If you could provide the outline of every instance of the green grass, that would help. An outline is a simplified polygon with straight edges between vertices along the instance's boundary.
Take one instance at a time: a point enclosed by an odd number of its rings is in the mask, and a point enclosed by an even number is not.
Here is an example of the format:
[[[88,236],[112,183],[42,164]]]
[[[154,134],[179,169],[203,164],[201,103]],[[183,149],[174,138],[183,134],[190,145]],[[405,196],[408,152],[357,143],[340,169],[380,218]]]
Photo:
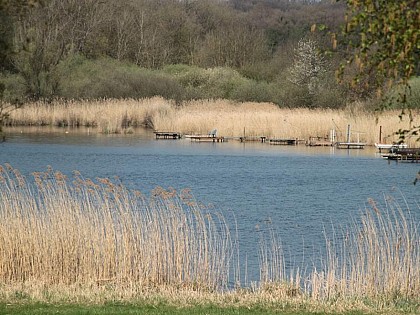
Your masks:
[[[77,305],[69,304],[61,305],[39,304],[10,304],[0,303],[0,314],[6,314],[21,315],[28,314],[35,315],[39,314],[46,315],[50,314],[83,315],[93,314],[97,315],[114,314],[147,314],[154,315],[167,314],[210,315],[217,315],[221,314],[226,315],[246,315],[261,314],[308,315],[325,314],[322,312],[313,312],[289,310],[260,308],[230,307],[225,308],[217,306],[197,306],[185,308],[179,308],[174,306],[164,305],[157,306],[153,305],[108,304],[102,305]],[[338,314],[359,315],[364,313],[357,311],[342,313],[335,313]],[[328,313],[333,315],[334,313]]]

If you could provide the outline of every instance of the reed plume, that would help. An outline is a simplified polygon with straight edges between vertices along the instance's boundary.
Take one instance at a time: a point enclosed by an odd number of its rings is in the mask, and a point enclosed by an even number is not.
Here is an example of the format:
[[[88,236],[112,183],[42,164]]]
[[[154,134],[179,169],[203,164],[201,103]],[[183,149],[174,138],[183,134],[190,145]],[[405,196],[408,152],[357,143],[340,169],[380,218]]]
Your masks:
[[[144,289],[164,286],[189,288],[200,290],[214,290],[227,287],[229,279],[232,255],[232,241],[228,226],[221,214],[209,212],[199,204],[187,190],[180,192],[156,188],[149,199],[136,191],[131,191],[119,183],[100,178],[96,180],[85,179],[76,171],[72,179],[59,172],[51,169],[33,174],[35,181],[29,182],[15,169],[7,165],[0,169],[0,252],[0,280],[3,284],[33,282],[39,282],[47,285],[100,284],[104,283],[123,286],[132,285]]]

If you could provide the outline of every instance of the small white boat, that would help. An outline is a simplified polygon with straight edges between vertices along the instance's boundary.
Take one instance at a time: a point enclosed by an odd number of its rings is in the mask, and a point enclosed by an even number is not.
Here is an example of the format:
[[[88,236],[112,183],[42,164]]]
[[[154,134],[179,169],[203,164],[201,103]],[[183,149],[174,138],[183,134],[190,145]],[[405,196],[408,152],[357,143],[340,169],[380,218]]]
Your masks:
[[[386,149],[391,149],[396,148],[400,149],[402,148],[406,148],[408,147],[407,144],[403,143],[399,144],[395,143],[391,144],[381,144],[375,143],[375,147],[379,149],[379,150]]]

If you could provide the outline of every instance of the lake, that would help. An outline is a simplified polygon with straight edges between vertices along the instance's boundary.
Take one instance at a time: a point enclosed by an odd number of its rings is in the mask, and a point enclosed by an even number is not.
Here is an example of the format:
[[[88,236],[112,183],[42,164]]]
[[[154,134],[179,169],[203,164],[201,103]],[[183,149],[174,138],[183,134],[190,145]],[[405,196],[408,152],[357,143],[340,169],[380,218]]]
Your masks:
[[[328,236],[333,227],[346,226],[359,217],[362,210],[368,207],[367,199],[371,197],[383,205],[387,195],[396,199],[406,209],[405,201],[415,215],[420,215],[419,201],[420,187],[413,185],[413,181],[420,168],[420,164],[388,162],[380,157],[374,148],[366,148],[362,150],[345,150],[328,147],[280,146],[258,143],[242,143],[233,140],[222,143],[196,143],[188,139],[174,140],[155,140],[152,131],[136,129],[133,135],[101,135],[88,129],[22,128],[6,128],[7,141],[0,144],[0,164],[9,163],[28,177],[34,171],[45,171],[48,165],[68,175],[74,170],[80,171],[85,178],[110,177],[118,176],[120,181],[129,188],[137,189],[147,194],[158,185],[164,188],[172,187],[178,190],[189,187],[197,200],[224,213],[229,220],[236,219],[240,245],[241,261],[246,264],[248,281],[258,280],[258,245],[260,232],[272,228],[277,232],[284,248],[287,269],[316,265],[325,245],[324,230]]]

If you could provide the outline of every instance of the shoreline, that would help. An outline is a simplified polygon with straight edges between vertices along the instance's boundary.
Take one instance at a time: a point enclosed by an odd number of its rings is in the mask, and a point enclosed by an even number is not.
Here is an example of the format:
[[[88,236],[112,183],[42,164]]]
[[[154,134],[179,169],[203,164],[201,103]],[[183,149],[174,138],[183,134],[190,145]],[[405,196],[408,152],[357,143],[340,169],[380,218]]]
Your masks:
[[[192,142],[200,142],[249,143],[261,143],[266,145],[279,146],[281,147],[288,146],[325,147],[337,147],[341,149],[347,146],[339,141],[331,142],[328,134],[324,137],[311,137],[307,139],[287,138],[280,138],[261,136],[238,136],[224,137],[223,135],[213,138],[205,134],[200,135],[196,133],[188,134],[184,134],[176,132],[169,132],[178,134],[176,138],[171,136],[170,138],[160,137],[156,136],[157,131],[146,127],[136,127],[122,128],[115,132],[102,132],[99,127],[83,126],[79,126],[75,127],[71,126],[31,125],[17,125],[15,126],[4,126],[0,136],[0,142],[6,142],[9,135],[24,134],[52,134],[56,135],[90,136],[112,136],[137,137],[160,141],[166,141],[189,140]],[[357,140],[351,143],[349,149],[375,148],[377,143],[365,143],[361,142]],[[391,142],[385,141],[384,143],[392,144]]]
[[[177,132],[184,135],[208,134],[212,130],[217,129],[218,136],[227,138],[254,137],[263,137],[274,139],[298,139],[307,141],[312,137],[327,138],[333,129],[336,135],[336,141],[346,141],[349,127],[351,131],[351,142],[361,142],[371,145],[378,143],[391,143],[397,141],[399,137],[394,133],[401,129],[409,129],[410,123],[407,116],[402,121],[398,116],[400,111],[390,111],[375,114],[356,107],[338,110],[297,108],[296,109],[282,108],[270,103],[241,103],[222,100],[204,100],[187,102],[178,107],[172,102],[159,97],[149,99],[137,100],[115,100],[56,102],[51,104],[39,103],[31,103],[11,113],[8,123],[4,129],[21,126],[64,127],[87,127],[91,132],[109,134],[115,133],[124,134],[134,133],[136,128],[145,128],[149,130]],[[420,125],[420,114],[415,111],[411,125]],[[408,144],[415,143],[414,139],[408,139]]]

